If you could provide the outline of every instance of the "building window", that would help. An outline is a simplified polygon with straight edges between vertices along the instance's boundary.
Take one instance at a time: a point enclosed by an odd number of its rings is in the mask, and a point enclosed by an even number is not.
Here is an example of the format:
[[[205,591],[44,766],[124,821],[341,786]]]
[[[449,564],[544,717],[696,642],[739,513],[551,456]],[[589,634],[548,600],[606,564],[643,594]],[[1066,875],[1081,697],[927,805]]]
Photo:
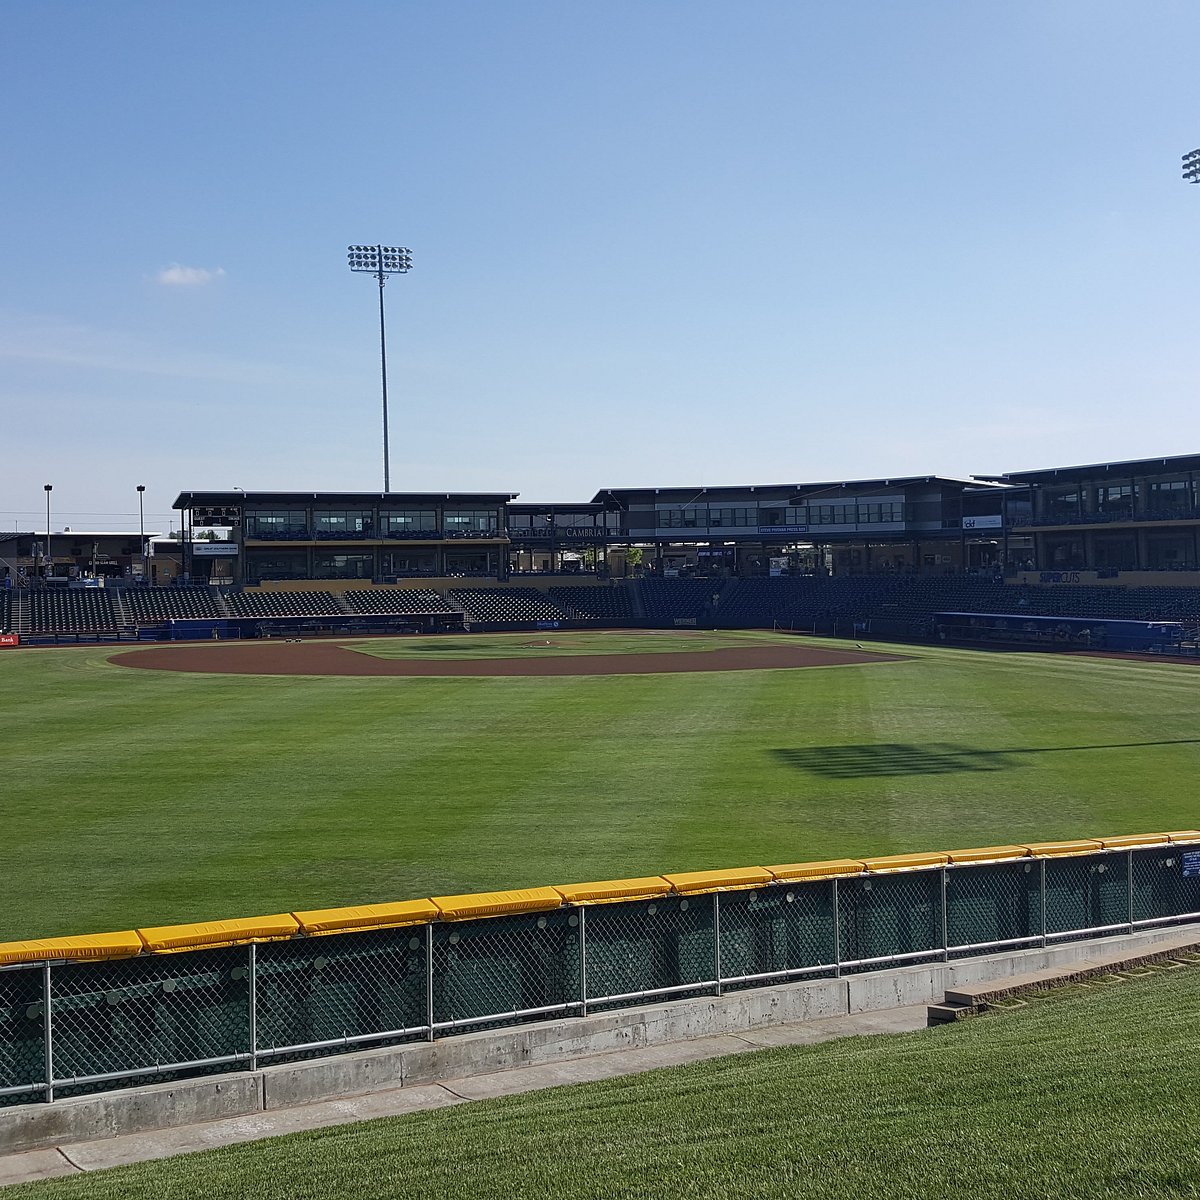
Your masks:
[[[309,535],[304,511],[270,510],[249,510],[246,515],[245,534],[249,538],[263,540],[294,540],[307,539]]]
[[[1134,490],[1132,485],[1103,485],[1097,488],[1097,511],[1107,515],[1133,517]]]
[[[402,539],[407,538],[435,536],[438,531],[436,510],[402,510],[380,512],[381,529],[385,537]]]
[[[325,511],[319,510],[314,513],[314,533],[316,539],[359,538],[371,536],[373,524],[370,512],[340,511]]]
[[[246,583],[255,584],[270,580],[307,579],[307,558],[305,550],[283,551],[249,552],[246,557]]]
[[[313,579],[371,579],[374,573],[374,556],[370,554],[350,555],[316,553],[313,562]]]
[[[497,513],[493,510],[463,510],[459,511],[446,511],[444,519],[445,530],[449,536],[463,536],[493,533],[498,529]]]
[[[1187,480],[1155,481],[1149,485],[1148,516],[1161,519],[1188,515],[1193,507],[1191,488]]]
[[[1077,520],[1080,513],[1080,493],[1076,488],[1071,489],[1047,491],[1044,496],[1043,507],[1043,513],[1045,517],[1067,521]]]

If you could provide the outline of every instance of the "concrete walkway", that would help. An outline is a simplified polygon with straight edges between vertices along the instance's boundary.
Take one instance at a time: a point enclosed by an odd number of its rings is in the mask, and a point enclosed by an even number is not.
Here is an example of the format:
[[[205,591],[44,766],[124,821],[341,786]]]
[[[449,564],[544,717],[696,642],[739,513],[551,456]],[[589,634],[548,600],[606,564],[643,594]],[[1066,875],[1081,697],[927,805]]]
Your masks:
[[[330,1126],[433,1109],[563,1085],[592,1082],[771,1047],[808,1045],[856,1035],[913,1031],[927,1027],[927,1006],[922,1004],[879,1011],[847,1015],[602,1054],[571,1060],[385,1091],[198,1124],[31,1151],[0,1157],[0,1186],[76,1174]]]

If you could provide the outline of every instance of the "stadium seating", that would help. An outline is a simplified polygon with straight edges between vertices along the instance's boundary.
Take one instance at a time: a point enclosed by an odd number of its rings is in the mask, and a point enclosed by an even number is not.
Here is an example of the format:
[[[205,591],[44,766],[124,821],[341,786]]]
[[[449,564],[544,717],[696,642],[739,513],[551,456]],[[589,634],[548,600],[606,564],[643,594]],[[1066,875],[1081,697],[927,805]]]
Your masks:
[[[633,615],[630,593],[626,587],[616,585],[607,587],[569,586],[550,588],[550,595],[558,605],[584,619],[625,623],[631,620]]]
[[[107,591],[100,589],[49,589],[32,589],[29,594],[29,633],[36,635],[117,633],[125,624]]]
[[[1200,622],[1200,589],[1163,587],[1130,588],[1080,585],[1010,586],[989,577],[849,576],[843,577],[756,578],[739,580],[722,592],[717,609],[717,623],[725,627],[770,627],[775,624],[806,628],[834,622],[891,622],[916,632],[938,612],[1012,613],[1027,612],[1031,615],[1146,620],[1167,620],[1193,624]],[[659,615],[647,601],[647,614]]]
[[[122,596],[135,625],[159,624],[174,620],[206,620],[221,619],[224,615],[209,589],[197,587],[165,587],[161,588],[136,588],[126,590]]]
[[[436,614],[456,612],[436,591],[405,588],[378,588],[367,590],[348,590],[343,595],[348,606],[354,613],[377,615],[410,615],[432,613]]]
[[[706,606],[710,604],[713,594],[721,591],[723,585],[720,581],[708,580],[686,580],[647,579],[640,581],[641,596],[647,618],[651,621],[669,624],[678,620],[690,621],[699,619]]]
[[[573,619],[573,613],[555,603],[545,594],[535,589],[513,588],[489,589],[454,589],[449,594],[450,599],[460,605],[470,621],[503,623]]]
[[[261,618],[315,616],[345,616],[344,611],[328,591],[267,592],[243,591],[229,596],[227,602],[231,615],[235,617]]]
[[[0,633],[7,633],[12,631],[12,606],[9,591],[6,589],[0,592]]]

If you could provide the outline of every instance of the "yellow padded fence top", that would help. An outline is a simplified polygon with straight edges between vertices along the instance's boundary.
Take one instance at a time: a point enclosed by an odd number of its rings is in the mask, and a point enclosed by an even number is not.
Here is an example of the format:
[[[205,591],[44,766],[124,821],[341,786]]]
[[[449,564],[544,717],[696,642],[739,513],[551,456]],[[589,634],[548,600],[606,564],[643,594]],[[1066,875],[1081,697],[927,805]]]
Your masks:
[[[820,879],[1025,858],[1067,857],[1177,844],[1200,844],[1200,830],[1017,844],[920,853],[676,873],[627,879],[449,896],[182,925],[143,928],[132,931],[0,943],[0,967],[55,961],[87,961],[186,951],[327,934],[490,917],[555,909],[563,906],[646,899],[671,893],[682,895],[741,890]]]
[[[744,889],[763,886],[773,881],[773,874],[764,867],[747,867],[738,869],[714,870],[667,874],[663,876],[675,892],[682,894]]]
[[[556,908],[562,905],[562,896],[552,887],[541,887],[508,891],[437,897],[432,898],[432,902],[437,908],[442,920],[459,920],[480,917],[497,916]]]
[[[1082,855],[1095,853],[1103,849],[1102,842],[1098,840],[1084,839],[1076,840],[1054,841],[1027,844],[1025,848],[1033,857],[1058,857]]]
[[[859,860],[847,859],[835,859],[822,861],[777,865],[767,868],[777,882],[801,881],[811,879],[858,875],[865,870],[863,862]]]
[[[666,894],[671,891],[671,884],[661,876],[646,877],[605,881],[583,884],[555,885],[555,889],[566,903],[576,905],[601,903],[625,900],[646,899]]]
[[[397,903],[354,906],[320,910],[298,911],[291,914],[302,932],[308,935],[316,935],[360,929],[399,927],[417,924],[424,924],[437,919],[441,913],[432,900],[416,900]]]
[[[0,965],[65,960],[101,960],[136,956],[143,951],[143,942],[136,931],[100,934],[17,941],[0,944]]]
[[[946,865],[950,859],[947,853],[936,853],[900,854],[863,859],[863,864],[870,873],[907,870]]]
[[[291,914],[278,914],[273,916],[237,919],[191,924],[139,929],[138,933],[148,951],[159,953],[286,939],[295,936],[299,931],[299,924]]]
[[[1027,847],[1016,845],[1000,845],[998,846],[982,847],[948,851],[948,856],[951,864],[975,863],[1004,860],[1029,856]]]

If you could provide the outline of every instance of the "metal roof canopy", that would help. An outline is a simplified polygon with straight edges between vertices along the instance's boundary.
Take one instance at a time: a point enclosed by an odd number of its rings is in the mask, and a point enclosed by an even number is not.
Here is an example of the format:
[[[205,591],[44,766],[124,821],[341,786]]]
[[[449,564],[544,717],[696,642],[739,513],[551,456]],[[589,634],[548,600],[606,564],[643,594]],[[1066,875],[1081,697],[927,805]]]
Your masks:
[[[377,492],[248,491],[235,490],[231,491],[182,491],[171,506],[175,509],[188,509],[203,506],[223,507],[247,504],[300,504],[314,501],[331,504],[361,504],[369,502],[428,504],[451,501],[500,503],[514,500],[520,493],[432,492],[411,493]]]
[[[1051,482],[1056,480],[1077,481],[1100,475],[1116,475],[1126,477],[1139,474],[1159,474],[1175,472],[1200,471],[1200,453],[1175,456],[1121,461],[1106,463],[1060,467],[1020,472],[1010,472],[997,476],[997,480],[1038,483]]]
[[[593,501],[598,502],[603,497],[630,497],[635,495],[656,496],[675,493],[696,498],[706,495],[756,494],[766,492],[788,493],[788,497],[809,495],[814,492],[828,492],[862,488],[897,487],[921,485],[946,485],[965,488],[1003,490],[1006,485],[997,481],[977,478],[964,478],[928,475],[920,476],[804,483],[800,482],[773,484],[741,485],[605,488],[596,494]]]

